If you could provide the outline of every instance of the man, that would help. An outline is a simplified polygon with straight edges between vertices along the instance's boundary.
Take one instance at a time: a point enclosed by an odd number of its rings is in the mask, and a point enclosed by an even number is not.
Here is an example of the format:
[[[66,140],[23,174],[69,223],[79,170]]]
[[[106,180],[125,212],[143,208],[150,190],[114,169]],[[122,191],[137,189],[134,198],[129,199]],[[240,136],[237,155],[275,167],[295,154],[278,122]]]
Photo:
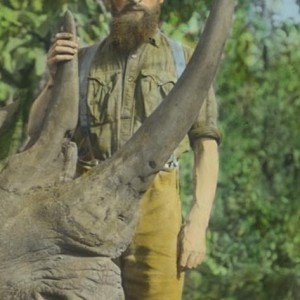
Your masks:
[[[109,35],[98,47],[88,72],[88,86],[86,100],[89,116],[88,135],[82,132],[81,127],[77,129],[74,138],[78,145],[79,153],[78,172],[81,173],[90,168],[99,161],[107,159],[126,142],[172,88],[177,79],[176,64],[170,41],[158,29],[160,7],[164,0],[110,0],[112,19]],[[171,300],[181,299],[184,269],[195,268],[203,260],[205,253],[205,235],[216,187],[218,168],[218,154],[217,145],[220,139],[216,124],[216,105],[213,91],[211,90],[199,114],[198,118],[188,134],[194,153],[194,198],[192,207],[183,225],[181,223],[181,211],[178,193],[178,179],[177,160],[187,148],[186,140],[184,140],[162,170],[156,176],[153,183],[142,198],[140,209],[140,220],[133,241],[121,259],[122,280],[126,299],[153,300]],[[51,76],[46,89],[32,107],[29,125],[29,133],[34,131],[45,112],[53,80],[58,62],[71,60],[78,51],[78,44],[72,41],[68,33],[58,33],[55,41],[48,53],[48,66]],[[80,61],[84,64],[89,48],[84,48],[79,51]],[[185,59],[188,60],[191,54],[190,49],[184,49]]]

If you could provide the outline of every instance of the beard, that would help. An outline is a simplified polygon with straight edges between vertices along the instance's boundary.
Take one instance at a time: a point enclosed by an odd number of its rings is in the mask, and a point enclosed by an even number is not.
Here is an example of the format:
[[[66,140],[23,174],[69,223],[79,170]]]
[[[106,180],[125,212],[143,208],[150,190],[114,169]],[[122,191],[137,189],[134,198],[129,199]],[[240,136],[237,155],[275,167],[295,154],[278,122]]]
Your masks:
[[[144,8],[138,5],[129,5],[124,8],[119,14],[113,9],[112,10],[113,19],[110,25],[110,38],[113,44],[119,51],[128,53],[129,52],[137,49],[141,45],[146,42],[153,36],[157,29],[160,15],[160,4],[156,4],[158,5],[151,9]]]

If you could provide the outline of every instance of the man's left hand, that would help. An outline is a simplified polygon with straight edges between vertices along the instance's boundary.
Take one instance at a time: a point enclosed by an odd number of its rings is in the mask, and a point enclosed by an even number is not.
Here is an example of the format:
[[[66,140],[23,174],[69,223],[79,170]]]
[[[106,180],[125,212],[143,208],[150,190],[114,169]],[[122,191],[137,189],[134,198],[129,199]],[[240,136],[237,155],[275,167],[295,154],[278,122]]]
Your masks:
[[[188,220],[182,227],[179,237],[178,244],[179,242],[179,256],[178,263],[181,270],[191,269],[197,267],[204,259],[206,251],[206,229],[202,224],[202,226],[196,222],[193,222]]]

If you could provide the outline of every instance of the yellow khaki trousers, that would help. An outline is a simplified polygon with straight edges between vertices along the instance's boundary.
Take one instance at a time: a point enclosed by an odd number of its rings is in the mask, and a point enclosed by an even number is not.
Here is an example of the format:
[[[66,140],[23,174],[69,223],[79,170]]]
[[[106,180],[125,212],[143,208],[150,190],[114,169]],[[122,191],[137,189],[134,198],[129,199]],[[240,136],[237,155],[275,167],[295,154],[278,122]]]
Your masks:
[[[121,258],[122,282],[126,297],[126,300],[181,300],[184,274],[178,272],[177,263],[177,240],[181,225],[182,220],[181,213],[181,206],[179,196],[177,169],[168,169],[158,173],[155,178],[153,183],[144,195],[140,204],[140,219],[132,243]]]

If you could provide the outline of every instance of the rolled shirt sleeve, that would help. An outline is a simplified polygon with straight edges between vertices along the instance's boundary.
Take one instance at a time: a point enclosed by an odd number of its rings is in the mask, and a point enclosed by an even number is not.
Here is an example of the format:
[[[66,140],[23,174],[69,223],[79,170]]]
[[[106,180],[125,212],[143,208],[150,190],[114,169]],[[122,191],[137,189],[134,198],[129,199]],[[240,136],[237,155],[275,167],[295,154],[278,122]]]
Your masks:
[[[213,88],[211,87],[206,98],[203,103],[198,116],[195,122],[191,128],[188,134],[191,146],[193,146],[194,141],[201,138],[205,138],[214,139],[219,145],[221,142],[221,135],[220,131],[217,126],[218,110],[215,94]]]

